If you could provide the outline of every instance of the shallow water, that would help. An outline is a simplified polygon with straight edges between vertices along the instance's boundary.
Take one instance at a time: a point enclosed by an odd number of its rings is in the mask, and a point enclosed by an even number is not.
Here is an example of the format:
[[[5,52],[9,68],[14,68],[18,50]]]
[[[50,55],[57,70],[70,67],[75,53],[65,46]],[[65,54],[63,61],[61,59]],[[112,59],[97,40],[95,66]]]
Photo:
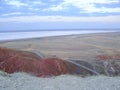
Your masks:
[[[11,31],[7,32],[8,31],[4,32],[0,32],[0,41],[5,40],[12,40],[17,39],[32,38],[42,37],[51,36],[55,36],[64,35],[79,34],[95,33],[108,32],[115,32],[115,30],[111,31],[113,30],[108,31],[110,30],[106,31],[107,30],[66,30],[68,31],[61,30],[63,31],[57,30],[59,31],[56,30],[54,31],[33,31],[19,32],[15,31],[17,32],[9,32]]]

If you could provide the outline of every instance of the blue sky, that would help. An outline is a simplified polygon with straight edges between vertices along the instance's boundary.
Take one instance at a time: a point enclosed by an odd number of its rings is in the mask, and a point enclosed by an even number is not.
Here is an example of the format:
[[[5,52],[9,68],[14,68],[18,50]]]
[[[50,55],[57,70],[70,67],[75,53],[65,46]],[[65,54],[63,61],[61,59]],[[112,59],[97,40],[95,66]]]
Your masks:
[[[9,31],[14,30],[21,30],[48,29],[80,29],[85,28],[83,29],[96,28],[120,28],[120,0],[0,0],[0,31],[5,31],[5,30]]]

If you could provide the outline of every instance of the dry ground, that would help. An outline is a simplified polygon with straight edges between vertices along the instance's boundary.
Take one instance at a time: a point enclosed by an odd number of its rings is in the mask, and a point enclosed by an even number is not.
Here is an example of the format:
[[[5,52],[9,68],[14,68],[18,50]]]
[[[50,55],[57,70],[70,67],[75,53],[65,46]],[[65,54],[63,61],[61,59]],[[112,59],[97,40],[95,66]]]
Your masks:
[[[111,55],[116,54],[120,54],[120,32],[116,32],[112,33],[108,33],[90,34],[73,35],[61,36],[48,37],[40,38],[27,39],[21,40],[16,40],[4,42],[1,42],[0,45],[2,47],[6,47],[18,49],[31,51],[33,50],[38,51],[46,55],[47,56],[55,56],[63,58],[70,58],[84,60],[92,60],[97,55],[106,54]]]

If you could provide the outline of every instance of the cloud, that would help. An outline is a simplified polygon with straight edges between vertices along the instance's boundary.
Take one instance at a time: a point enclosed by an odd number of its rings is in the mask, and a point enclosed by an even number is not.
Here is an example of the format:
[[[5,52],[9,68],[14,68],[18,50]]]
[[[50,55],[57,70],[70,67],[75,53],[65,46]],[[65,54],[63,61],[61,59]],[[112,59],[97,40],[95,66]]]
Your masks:
[[[44,11],[63,11],[61,10],[66,9],[61,5],[56,5],[58,6],[53,6],[49,8],[45,9],[42,10]]]
[[[25,9],[30,9],[28,10],[36,11],[40,10],[39,6],[42,6],[47,4],[41,1],[36,0],[32,1],[28,0],[23,0],[26,2],[22,2],[22,0],[21,1],[19,0],[3,0],[5,1],[7,5],[13,6],[18,8],[26,6],[25,7]]]
[[[105,7],[98,7],[100,8],[96,7],[96,4],[107,4],[116,3],[120,3],[120,1],[118,0],[64,0],[63,2],[55,6],[51,6],[51,7],[45,10],[50,11],[61,11],[65,9],[65,8],[69,8],[69,6],[73,6],[77,8],[79,8],[80,12],[79,10],[80,14],[82,10],[83,11],[85,12],[83,13],[113,13],[111,12],[115,13],[113,12],[119,12],[120,11],[120,7],[112,8],[108,8],[104,6]]]
[[[34,11],[38,11],[42,9],[38,6],[43,6],[47,4],[41,1],[33,1],[31,2],[27,2],[31,5],[28,7],[28,9]]]
[[[37,8],[35,8],[31,7],[27,9],[34,11],[39,11],[41,9]]]
[[[26,3],[24,3],[18,0],[5,0],[8,5],[14,6],[20,8],[18,7],[24,6],[28,6],[28,4]]]
[[[18,0],[5,0],[6,4],[9,5],[19,7],[26,6],[30,6],[41,5],[45,5],[47,4],[41,1],[35,1],[37,0],[33,1],[29,1],[25,0],[26,2],[23,3],[22,1]]]
[[[7,16],[11,15],[9,16],[19,15],[20,17],[21,13],[19,12],[23,12],[25,14],[23,15],[28,15],[28,13],[35,13],[34,16],[35,14],[38,15],[47,15],[45,16],[54,15],[59,15],[78,16],[82,15],[83,17],[83,15],[88,16],[98,16],[102,15],[104,16],[109,15],[109,16],[117,14],[117,15],[120,14],[120,6],[118,6],[118,2],[119,4],[120,2],[120,0],[58,0],[57,2],[54,0],[52,0],[44,2],[41,0],[23,0],[25,1],[21,0],[4,0],[7,4],[4,9],[3,8],[3,7],[1,8],[3,9],[2,12],[0,13],[4,13],[0,16]],[[117,4],[117,6],[112,7],[112,6],[107,7],[106,4],[108,5],[108,4],[112,5],[113,3]],[[18,9],[18,8],[16,10],[16,7],[24,7],[22,9]],[[13,7],[6,6],[8,5],[15,6]],[[10,8],[9,10],[5,10],[9,8]],[[10,13],[6,14],[8,13],[6,12],[12,12]],[[30,14],[32,15],[34,14]]]
[[[12,13],[8,13],[0,15],[3,16],[8,16],[17,15],[21,15],[25,13],[19,12],[14,12]]]
[[[24,16],[14,17],[0,18],[0,22],[19,22],[17,23],[24,22],[28,23],[32,22],[30,23],[37,22],[115,22],[120,23],[119,19],[120,21],[120,15],[112,16],[97,17],[74,17],[60,16],[39,16],[35,15],[37,16]]]
[[[92,7],[86,8],[83,9],[86,10],[82,12],[87,13],[97,13],[95,12],[100,13],[119,13],[120,9],[120,8],[107,8],[105,7],[97,8],[90,6]]]
[[[69,4],[78,4],[76,5],[81,4],[94,4],[95,3],[103,4],[107,3],[105,4],[112,3],[116,3],[120,2],[119,0],[64,0],[64,3]]]
[[[6,18],[9,17],[9,18],[11,17],[11,18],[16,16],[23,16],[23,15],[34,15],[35,13],[29,12],[29,13],[24,13],[24,12],[11,12],[11,13],[5,13],[0,15],[0,16],[2,16],[3,18]],[[11,16],[13,16],[11,17]]]
[[[41,1],[32,1],[32,4],[35,5],[45,5],[47,4]]]

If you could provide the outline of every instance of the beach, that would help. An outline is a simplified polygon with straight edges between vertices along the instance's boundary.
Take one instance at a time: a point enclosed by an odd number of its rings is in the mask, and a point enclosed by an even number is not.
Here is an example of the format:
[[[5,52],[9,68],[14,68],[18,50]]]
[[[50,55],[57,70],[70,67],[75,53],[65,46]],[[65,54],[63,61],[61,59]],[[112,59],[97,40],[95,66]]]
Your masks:
[[[44,37],[38,38],[34,38],[17,40],[13,40],[0,42],[0,47],[4,47],[21,50],[25,51],[36,52],[43,54],[46,57],[51,57],[53,56],[58,57],[63,59],[67,59],[78,60],[87,61],[91,62],[95,60],[97,55],[120,55],[120,47],[119,49],[120,43],[120,32],[112,32],[108,33],[104,33],[88,34],[76,34],[72,35],[54,36]],[[96,76],[92,76],[82,77],[74,75],[62,75],[54,77],[55,76],[46,78],[37,77],[21,72],[22,73],[17,73],[9,74],[2,72],[0,72],[0,90],[68,90],[66,89],[71,90],[120,90],[120,76],[114,77],[102,76],[104,75]]]

